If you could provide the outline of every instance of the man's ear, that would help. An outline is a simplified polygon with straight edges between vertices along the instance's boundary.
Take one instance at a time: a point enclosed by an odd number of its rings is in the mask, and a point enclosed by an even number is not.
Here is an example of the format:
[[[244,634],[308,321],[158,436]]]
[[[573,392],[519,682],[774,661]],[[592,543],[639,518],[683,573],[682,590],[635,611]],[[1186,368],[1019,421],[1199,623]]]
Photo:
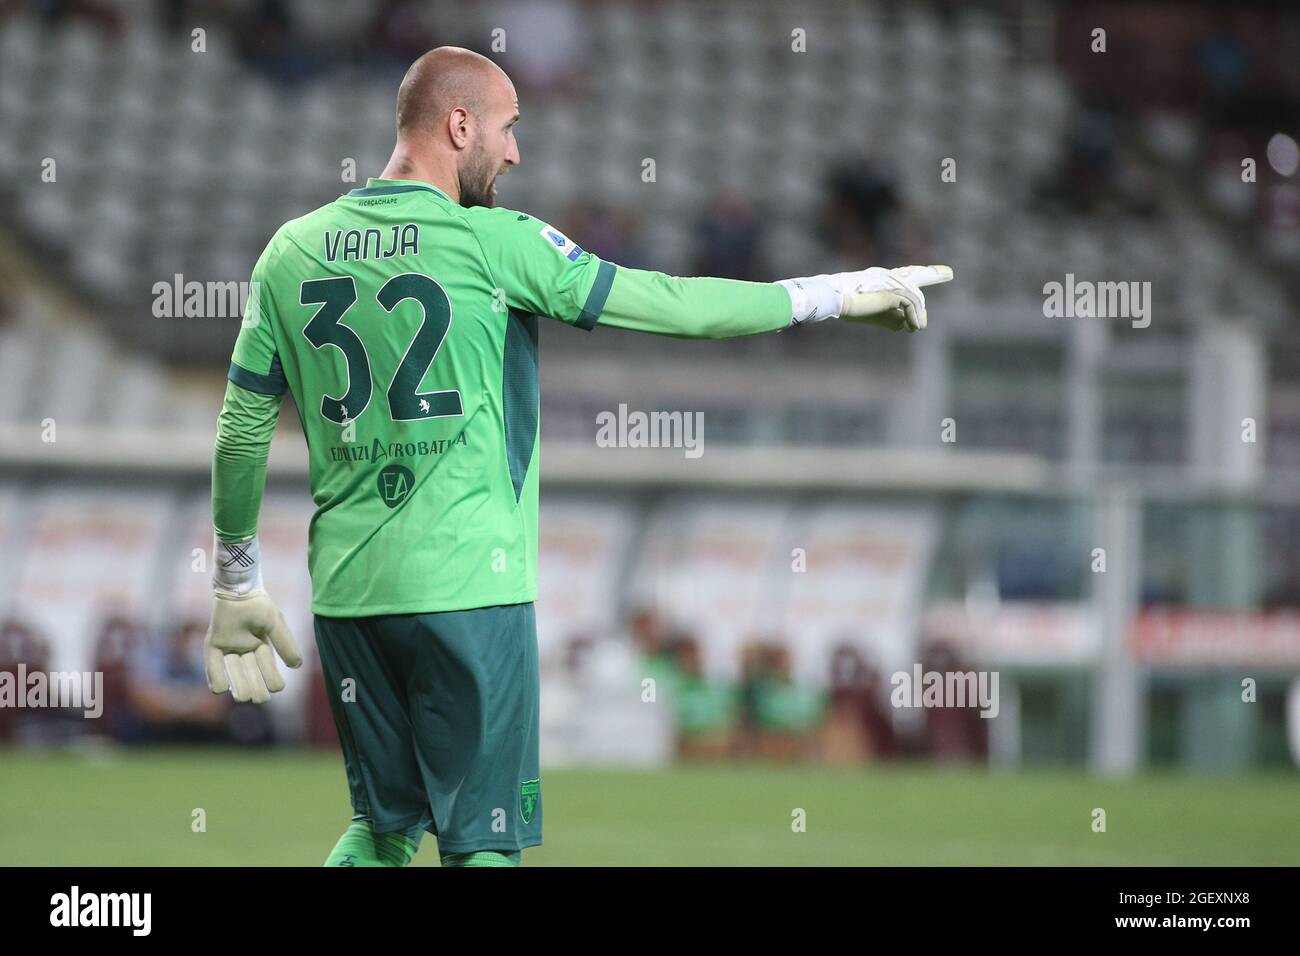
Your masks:
[[[451,110],[448,115],[448,131],[452,142],[455,148],[462,149],[467,148],[472,138],[472,119],[464,108],[457,108]]]

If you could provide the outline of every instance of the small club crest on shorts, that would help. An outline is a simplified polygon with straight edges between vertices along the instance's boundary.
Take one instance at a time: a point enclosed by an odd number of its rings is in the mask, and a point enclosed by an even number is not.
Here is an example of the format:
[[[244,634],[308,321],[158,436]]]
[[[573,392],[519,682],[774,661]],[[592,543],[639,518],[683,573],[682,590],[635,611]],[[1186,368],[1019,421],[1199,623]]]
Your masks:
[[[530,824],[533,818],[540,798],[540,779],[529,780],[520,783],[520,814],[524,824]]]

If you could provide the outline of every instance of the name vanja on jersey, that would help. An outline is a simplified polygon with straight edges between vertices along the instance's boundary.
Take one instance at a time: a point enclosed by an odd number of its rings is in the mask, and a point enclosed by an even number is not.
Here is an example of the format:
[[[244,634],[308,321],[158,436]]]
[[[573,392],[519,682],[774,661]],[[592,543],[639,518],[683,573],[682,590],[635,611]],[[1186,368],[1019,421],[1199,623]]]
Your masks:
[[[588,330],[596,324],[616,270],[534,217],[503,208],[461,207],[431,185],[414,181],[372,179],[362,187],[280,228],[257,262],[229,376],[238,385],[263,394],[291,393],[302,418],[310,456],[310,488],[316,507],[309,531],[309,560],[315,613],[341,617],[467,609],[532,601],[536,596],[539,415],[537,317],[550,317]]]

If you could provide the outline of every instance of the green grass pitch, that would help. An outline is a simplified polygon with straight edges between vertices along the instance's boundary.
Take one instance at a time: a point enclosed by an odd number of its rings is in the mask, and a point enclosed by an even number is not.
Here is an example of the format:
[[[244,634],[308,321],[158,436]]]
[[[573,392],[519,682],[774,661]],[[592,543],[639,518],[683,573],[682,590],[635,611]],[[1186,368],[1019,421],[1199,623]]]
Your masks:
[[[1006,773],[911,766],[846,770],[794,767],[714,765],[653,771],[555,770],[543,772],[546,846],[525,851],[524,865],[1260,865],[1300,865],[1300,779],[1293,775],[1229,777],[1148,776],[1114,781],[1061,770]],[[294,751],[177,750],[95,753],[40,753],[0,750],[0,865],[320,865],[350,817],[340,756]],[[415,865],[438,865],[435,840],[427,838]],[[194,807],[206,811],[207,832],[190,830]],[[1092,810],[1106,810],[1106,833],[1091,831]],[[792,832],[792,812],[806,811],[807,832]]]

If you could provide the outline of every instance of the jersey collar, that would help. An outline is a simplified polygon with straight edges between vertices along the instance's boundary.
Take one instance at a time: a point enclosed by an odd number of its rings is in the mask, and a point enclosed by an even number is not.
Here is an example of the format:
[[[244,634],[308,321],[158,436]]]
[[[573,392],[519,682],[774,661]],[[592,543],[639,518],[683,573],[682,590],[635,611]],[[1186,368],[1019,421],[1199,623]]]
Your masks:
[[[421,181],[405,179],[385,179],[370,177],[365,187],[352,190],[347,194],[351,197],[365,197],[387,195],[415,191],[428,191],[434,193],[450,202],[450,197],[440,189],[428,183]]]

